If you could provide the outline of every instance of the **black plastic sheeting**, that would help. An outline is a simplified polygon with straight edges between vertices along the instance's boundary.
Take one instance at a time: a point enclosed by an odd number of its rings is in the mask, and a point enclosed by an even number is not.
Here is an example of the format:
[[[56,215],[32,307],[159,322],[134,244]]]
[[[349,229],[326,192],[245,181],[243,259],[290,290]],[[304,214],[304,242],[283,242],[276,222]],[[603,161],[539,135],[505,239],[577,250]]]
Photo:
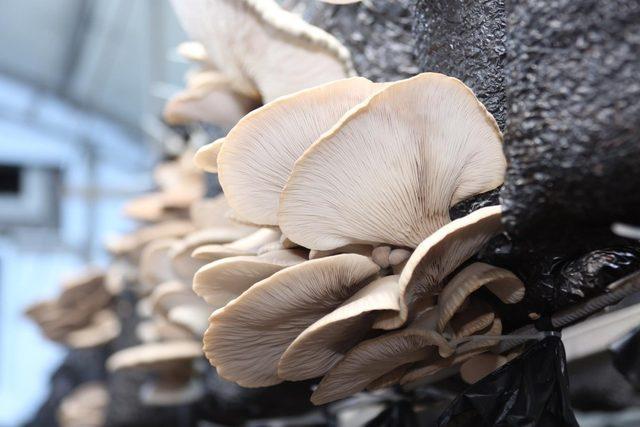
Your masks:
[[[640,327],[638,327],[614,343],[611,347],[612,358],[614,366],[637,391],[640,391]]]
[[[519,356],[470,387],[454,400],[441,416],[438,422],[439,427],[517,427],[532,426],[578,427],[570,402],[565,352],[560,338],[552,336],[536,343]]]

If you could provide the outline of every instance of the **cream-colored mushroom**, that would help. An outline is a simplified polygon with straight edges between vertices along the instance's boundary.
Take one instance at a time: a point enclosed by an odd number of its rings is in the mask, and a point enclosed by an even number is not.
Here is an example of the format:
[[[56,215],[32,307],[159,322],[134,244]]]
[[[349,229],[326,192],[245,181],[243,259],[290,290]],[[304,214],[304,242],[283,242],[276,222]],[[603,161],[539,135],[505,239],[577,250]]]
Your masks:
[[[283,380],[277,376],[277,365],[283,353],[299,334],[316,321],[336,308],[363,286],[367,280],[379,271],[379,267],[368,258],[353,254],[344,254],[306,262],[284,269],[257,283],[224,307],[214,312],[210,319],[210,325],[204,337],[204,348],[206,356],[222,378],[232,381],[246,387],[258,387],[276,384]]]
[[[512,304],[521,301],[524,296],[525,290],[524,284],[510,271],[483,263],[477,262],[466,267],[456,274],[443,288],[438,298],[438,330],[442,332],[453,316],[472,293],[484,286],[506,304]]]
[[[64,339],[65,343],[70,347],[75,349],[88,348],[98,346],[114,340],[121,333],[121,325],[117,316],[113,310],[102,310],[94,314],[87,326],[69,332]]]
[[[213,245],[204,245],[195,249],[191,255],[195,258],[207,261],[214,261],[233,256],[256,255],[259,248],[268,243],[278,241],[280,234],[279,230],[268,228],[262,228],[247,236],[230,243],[221,245],[217,244]]]
[[[60,427],[101,427],[105,425],[107,407],[109,403],[109,394],[105,384],[97,381],[93,381],[83,383],[76,387],[61,400],[56,413],[56,418]]]
[[[374,314],[383,311],[399,311],[398,276],[386,276],[370,283],[359,291],[333,311],[320,319],[303,331],[292,343],[284,353],[278,365],[278,376],[284,379],[295,381],[313,378],[323,375],[332,367],[371,330],[371,325],[374,320]]]
[[[362,255],[371,257],[373,248],[371,245],[365,245],[355,244],[353,245],[347,245],[347,246],[325,251],[315,250],[311,250],[309,253],[309,259],[317,259],[325,257],[342,253],[354,253]]]
[[[254,223],[264,225],[278,225],[278,211],[280,194],[296,161],[311,144],[324,132],[330,129],[348,110],[384,87],[384,84],[375,84],[364,78],[357,77],[333,82],[282,97],[261,107],[239,121],[224,139],[214,142],[212,147],[201,148],[200,158],[206,155],[210,161],[205,170],[214,170],[212,153],[221,145],[216,159],[220,182],[230,205],[242,218]]]
[[[169,254],[172,246],[179,241],[176,239],[158,239],[150,242],[143,248],[140,256],[139,267],[139,280],[144,292],[151,292],[158,284],[175,279],[175,275],[171,266],[171,259]]]
[[[462,379],[468,384],[472,384],[480,380],[498,368],[507,363],[507,358],[503,356],[490,353],[483,353],[473,357],[463,363],[460,368],[460,374]]]
[[[191,38],[202,43],[215,67],[232,80],[235,91],[251,97],[261,96],[265,103],[299,90],[349,76],[354,73],[349,52],[334,37],[320,29],[307,23],[298,16],[284,10],[274,0],[173,0],[172,4],[184,28]]]
[[[466,308],[462,309],[453,316],[450,321],[451,328],[453,332],[453,339],[470,336],[482,331],[491,326],[495,318],[495,314],[492,308],[486,302],[476,299],[472,299]]]
[[[195,230],[194,226],[189,221],[181,220],[171,220],[143,227],[131,233],[120,236],[109,237],[106,242],[106,247],[113,255],[120,256],[129,256],[134,259],[138,259],[140,255],[140,251],[145,245],[153,240],[168,238],[180,238]]]
[[[165,121],[171,125],[183,125],[195,122],[205,122],[226,130],[231,128],[245,115],[257,106],[258,101],[254,98],[248,97],[234,91],[230,79],[218,72],[210,70],[204,70],[192,75],[188,80],[186,89],[173,96],[166,104],[163,113]]]
[[[437,294],[444,284],[443,280],[460,265],[475,254],[493,237],[502,231],[500,206],[492,206],[479,209],[442,227],[422,242],[407,261],[401,273],[399,283],[401,291],[401,310],[398,316],[381,315],[374,327],[382,329],[395,329],[406,321],[411,306],[421,299]]]
[[[248,289],[254,284],[285,268],[304,262],[306,259],[303,251],[290,249],[270,252],[256,256],[244,256],[224,258],[206,265],[195,274],[193,281],[193,290],[211,306],[215,309],[222,307]]]
[[[493,189],[502,183],[507,163],[502,150],[502,136],[494,119],[466,86],[457,79],[434,73],[424,73],[409,79],[392,83],[351,110],[331,129],[309,147],[297,161],[282,192],[278,217],[281,229],[290,239],[305,247],[324,250],[356,243],[384,244],[413,248],[439,228],[450,222],[449,210],[452,205],[473,195]]]
[[[444,337],[435,330],[435,325],[437,318],[437,313],[433,307],[424,311],[405,329],[388,332],[375,338],[361,342],[348,352],[324,377],[310,399],[314,404],[318,405],[344,398],[363,390],[370,384],[387,373],[405,364],[433,357],[439,353],[444,356],[449,356],[454,352]]]
[[[198,63],[205,63],[209,62],[205,47],[200,42],[194,41],[186,41],[179,44],[176,49],[178,54],[184,58],[190,61]]]

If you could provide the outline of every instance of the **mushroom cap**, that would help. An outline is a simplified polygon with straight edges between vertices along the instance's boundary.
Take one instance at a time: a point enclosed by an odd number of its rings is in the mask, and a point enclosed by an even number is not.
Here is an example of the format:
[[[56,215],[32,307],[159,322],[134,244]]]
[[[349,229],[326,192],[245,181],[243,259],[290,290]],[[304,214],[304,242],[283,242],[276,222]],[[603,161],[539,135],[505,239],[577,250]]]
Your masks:
[[[101,345],[113,340],[121,333],[121,323],[117,316],[113,310],[101,310],[92,317],[89,325],[82,328],[70,331],[66,336],[64,340],[69,347],[76,349],[93,347]]]
[[[370,331],[374,312],[399,310],[398,276],[387,276],[373,281],[361,289],[337,308],[314,323],[302,332],[285,351],[278,365],[278,376],[286,380],[296,381],[313,378],[323,375],[333,366]]]
[[[268,243],[278,241],[280,234],[279,230],[268,228],[262,228],[246,236],[231,243],[223,244],[204,245],[195,249],[191,255],[195,258],[208,261],[213,261],[233,256],[256,255],[260,247]]]
[[[438,310],[439,314],[438,329],[441,333],[454,315],[472,293],[484,286],[498,297],[504,303],[511,304],[521,301],[525,293],[524,284],[510,271],[484,263],[476,262],[466,267],[456,274],[443,288],[438,299]]]
[[[443,280],[465,261],[475,254],[493,237],[502,231],[501,206],[489,206],[475,211],[468,215],[450,222],[425,239],[416,249],[408,260],[400,276],[399,284],[401,291],[401,310],[399,316],[381,316],[377,322],[377,327],[383,329],[395,329],[406,321],[410,306],[421,299],[437,294],[444,284]]]
[[[354,253],[371,257],[373,248],[371,245],[357,244],[352,245],[347,245],[347,246],[325,251],[323,250],[311,250],[309,253],[309,259],[317,259],[337,254],[344,253]]]
[[[194,164],[205,172],[214,173],[218,173],[218,156],[224,142],[225,142],[225,138],[220,138],[199,148],[194,156]]]
[[[402,330],[392,331],[360,343],[350,350],[324,377],[311,397],[311,401],[317,405],[323,404],[349,396],[365,389],[368,385],[389,372],[405,364],[433,357],[438,352],[449,356],[453,351],[444,338],[435,330],[436,312],[434,308],[430,308],[417,317],[409,326]]]
[[[193,281],[193,291],[201,297],[211,306],[215,309],[225,306],[230,301],[237,297],[256,283],[287,267],[301,263],[306,260],[302,251],[291,249],[270,252],[256,256],[243,256],[224,258],[206,265],[196,272]]]
[[[324,250],[356,243],[385,244],[413,248],[438,229],[450,221],[449,210],[452,205],[473,195],[493,189],[502,183],[507,163],[502,150],[502,136],[494,119],[466,86],[457,79],[434,73],[424,73],[417,76],[390,84],[351,110],[329,131],[324,134],[297,160],[281,195],[278,219],[283,232],[292,240],[305,247]]]
[[[173,6],[184,28],[191,38],[202,42],[212,63],[224,74],[230,77],[237,91],[249,96],[260,95],[265,103],[286,94],[348,76],[354,73],[349,51],[331,35],[316,27],[307,23],[301,18],[282,9],[274,0],[172,0]]]
[[[190,378],[185,381],[176,381],[166,380],[160,378],[155,380],[145,382],[141,387],[139,393],[140,401],[144,404],[150,406],[163,406],[184,405],[195,402],[202,398],[207,391],[203,382],[200,378]]]
[[[364,285],[365,281],[380,270],[368,257],[352,254],[344,254],[306,262],[284,269],[257,283],[224,307],[214,312],[210,319],[210,325],[204,337],[204,348],[206,356],[222,378],[235,382],[244,387],[257,387],[273,385],[282,381],[277,374],[278,361],[294,339],[310,325],[337,307]]]
[[[256,99],[248,97],[236,92],[232,88],[232,83],[223,75],[214,71],[207,70],[195,74],[196,79],[192,77],[189,81],[187,88],[173,96],[166,104],[163,112],[163,116],[166,122],[171,125],[183,125],[195,122],[203,122],[212,124],[222,129],[231,129],[241,118],[255,107],[257,103]]]
[[[296,161],[315,140],[334,125],[348,110],[381,89],[386,85],[373,83],[361,76],[336,81],[281,97],[248,114],[225,137],[217,158],[217,166],[220,183],[231,207],[242,217],[253,223],[264,225],[277,225],[280,194]]]
[[[460,345],[456,349],[456,353],[461,355],[467,353],[475,352],[480,350],[484,351],[492,347],[498,343],[499,339],[486,339],[472,340]],[[490,327],[486,329],[481,333],[474,335],[492,336],[499,336],[502,332],[502,323],[500,318],[495,317]]]
[[[145,290],[151,290],[161,283],[169,281],[175,278],[171,264],[171,259],[169,254],[172,247],[179,240],[175,239],[160,239],[149,242],[143,249],[140,256],[139,267],[139,279]]]
[[[105,424],[106,416],[106,409],[110,399],[108,391],[104,383],[96,381],[86,382],[76,387],[67,395],[62,400],[57,410],[56,416],[58,423],[61,427],[100,427]]]
[[[171,367],[177,362],[188,362],[201,356],[202,352],[201,344],[199,341],[186,340],[182,341],[171,341],[155,343],[148,343],[123,349],[110,356],[106,363],[107,369],[112,372],[130,369],[147,369],[160,368],[168,366]]]
[[[106,242],[107,250],[114,255],[119,256],[129,255],[136,259],[139,255],[139,250],[153,240],[168,238],[180,238],[195,230],[194,226],[188,221],[182,220],[170,220],[167,221],[143,227],[130,234],[109,237]]]
[[[177,53],[184,58],[190,61],[200,63],[204,63],[209,62],[205,47],[200,42],[194,41],[186,41],[180,43],[177,47]]]
[[[481,300],[472,299],[468,307],[456,313],[450,320],[451,329],[453,330],[453,338],[458,338],[470,336],[482,331],[491,326],[495,318],[495,314],[491,306]]]
[[[466,383],[471,384],[475,383],[506,363],[507,363],[507,358],[503,356],[490,353],[484,353],[472,357],[463,363],[460,368],[460,373],[461,377]]]
[[[144,343],[162,341],[185,340],[192,338],[192,332],[183,327],[163,318],[163,317],[158,316],[150,320],[145,320],[139,323],[136,327],[136,335],[139,340]]]
[[[407,369],[405,373],[402,377],[399,383],[403,385],[417,382],[427,377],[432,376],[442,370],[459,364],[487,350],[481,349],[461,354],[455,354],[443,359],[442,358],[426,359],[407,366]]]
[[[187,329],[200,338],[204,333],[208,326],[208,319],[211,312],[211,308],[203,302],[202,303],[184,304],[173,307],[169,309],[167,318],[171,322]]]
[[[197,229],[214,228],[237,228],[246,230],[246,235],[255,230],[250,227],[241,226],[229,220],[227,216],[230,208],[223,193],[220,193],[213,197],[209,197],[196,200],[190,205],[190,219]]]
[[[153,291],[150,296],[152,312],[166,316],[172,308],[185,304],[196,304],[201,301],[192,291],[189,286],[179,281],[170,281],[158,285]]]

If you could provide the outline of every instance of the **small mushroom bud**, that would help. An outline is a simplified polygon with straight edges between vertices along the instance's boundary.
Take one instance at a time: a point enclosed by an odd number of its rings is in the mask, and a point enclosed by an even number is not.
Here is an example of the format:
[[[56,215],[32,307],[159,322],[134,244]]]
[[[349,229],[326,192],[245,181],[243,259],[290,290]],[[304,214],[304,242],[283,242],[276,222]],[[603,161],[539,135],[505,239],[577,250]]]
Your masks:
[[[372,250],[372,260],[382,268],[388,268],[390,265],[390,261],[389,257],[392,249],[388,246],[379,246]]]

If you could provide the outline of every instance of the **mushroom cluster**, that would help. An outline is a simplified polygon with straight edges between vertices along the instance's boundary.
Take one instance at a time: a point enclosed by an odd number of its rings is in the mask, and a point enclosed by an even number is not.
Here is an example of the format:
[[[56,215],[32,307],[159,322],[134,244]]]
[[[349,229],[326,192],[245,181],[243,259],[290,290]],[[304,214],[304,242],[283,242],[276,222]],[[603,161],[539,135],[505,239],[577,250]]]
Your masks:
[[[113,295],[106,286],[105,273],[95,268],[89,268],[66,280],[61,285],[61,290],[57,297],[37,302],[28,307],[25,312],[28,317],[36,323],[45,337],[50,340],[64,345],[73,349],[79,349],[93,347],[108,343],[120,334],[121,327],[120,322],[112,306]]]
[[[62,427],[100,427],[105,425],[107,408],[109,401],[108,391],[104,383],[96,381],[85,383],[77,387],[68,395],[63,399],[57,411],[57,418],[58,424]]]
[[[192,246],[194,259],[205,263],[194,275],[193,288],[214,310],[203,338],[205,355],[221,377],[249,388],[323,377],[311,399],[318,405],[365,390],[412,382],[462,363],[463,378],[474,381],[506,361],[506,356],[490,353],[503,329],[495,304],[515,304],[524,297],[524,285],[512,272],[473,260],[476,253],[492,238],[502,232],[500,205],[482,208],[452,221],[448,210],[459,202],[502,185],[506,164],[502,149],[502,136],[492,116],[461,81],[441,74],[427,73],[393,83],[377,83],[358,77],[340,79],[274,99],[243,117],[226,136],[198,150],[194,162],[207,172],[216,172],[236,223],[261,227],[252,234],[229,243]],[[479,289],[484,288],[497,298],[487,298]]]

